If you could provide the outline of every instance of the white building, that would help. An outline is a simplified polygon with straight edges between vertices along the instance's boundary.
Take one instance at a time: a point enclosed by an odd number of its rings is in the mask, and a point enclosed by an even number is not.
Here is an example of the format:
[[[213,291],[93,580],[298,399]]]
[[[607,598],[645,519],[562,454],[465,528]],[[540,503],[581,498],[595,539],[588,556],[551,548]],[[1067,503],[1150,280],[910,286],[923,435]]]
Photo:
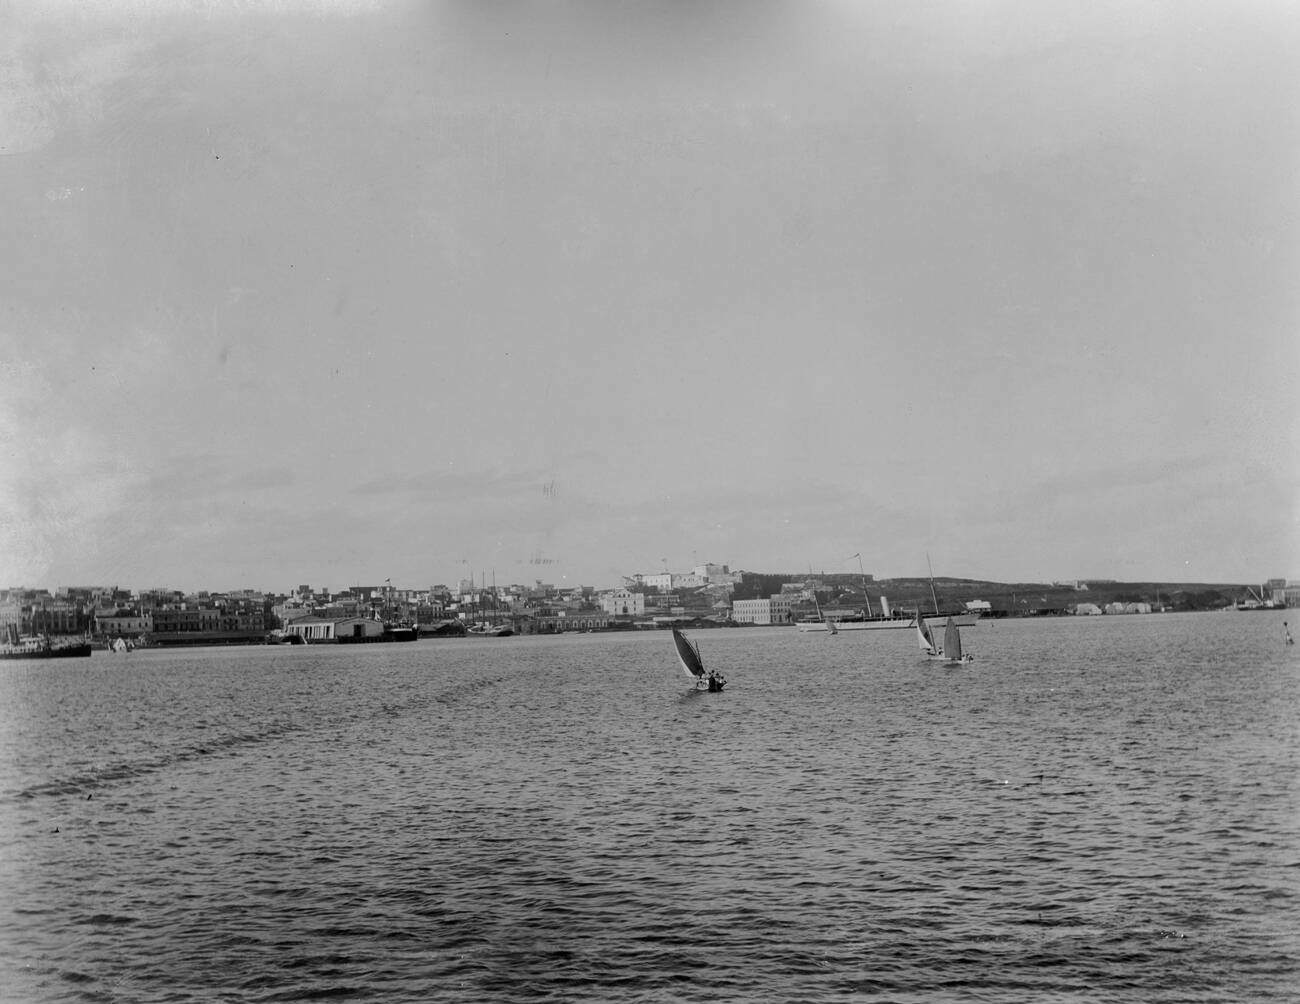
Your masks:
[[[706,575],[701,574],[699,568],[689,573],[675,573],[667,572],[651,574],[639,574],[629,577],[630,581],[637,582],[648,587],[655,587],[664,592],[681,589],[699,588],[709,584],[713,581],[728,581],[728,577],[724,576],[719,580],[715,580]]]
[[[1127,603],[1115,601],[1107,604],[1105,608],[1105,613],[1109,615],[1126,614],[1149,614],[1152,612],[1150,604],[1145,602],[1135,603]]]
[[[736,623],[762,625],[787,624],[792,622],[793,599],[789,596],[777,595],[764,599],[733,600],[732,609],[732,618]]]
[[[634,616],[643,617],[645,613],[645,594],[621,588],[601,597],[601,606],[606,613],[615,616]]]
[[[355,618],[337,619],[309,616],[296,619],[284,628],[286,634],[298,635],[308,642],[337,642],[343,639],[350,640],[360,640],[379,637],[383,631],[383,624],[379,621],[369,618]]]

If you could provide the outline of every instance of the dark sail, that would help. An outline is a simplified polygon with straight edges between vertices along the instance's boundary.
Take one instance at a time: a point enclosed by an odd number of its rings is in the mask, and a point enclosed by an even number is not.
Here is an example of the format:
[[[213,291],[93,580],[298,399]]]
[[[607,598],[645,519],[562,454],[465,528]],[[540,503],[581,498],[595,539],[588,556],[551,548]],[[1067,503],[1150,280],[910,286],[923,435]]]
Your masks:
[[[685,672],[694,679],[702,678],[705,673],[702,659],[696,647],[678,630],[674,628],[672,632],[677,655]]]
[[[960,632],[952,617],[949,617],[946,625],[944,645],[944,655],[949,661],[958,662],[962,660],[962,650]]]

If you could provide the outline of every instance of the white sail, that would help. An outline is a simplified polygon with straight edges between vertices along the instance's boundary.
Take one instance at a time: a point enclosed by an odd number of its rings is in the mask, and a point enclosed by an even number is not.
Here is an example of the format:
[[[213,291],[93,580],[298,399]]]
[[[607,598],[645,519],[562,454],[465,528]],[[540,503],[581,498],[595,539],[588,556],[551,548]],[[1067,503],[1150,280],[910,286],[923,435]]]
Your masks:
[[[921,651],[928,655],[934,655],[938,654],[938,650],[929,627],[926,623],[924,617],[918,613],[916,620],[916,627],[918,638],[918,644]]]

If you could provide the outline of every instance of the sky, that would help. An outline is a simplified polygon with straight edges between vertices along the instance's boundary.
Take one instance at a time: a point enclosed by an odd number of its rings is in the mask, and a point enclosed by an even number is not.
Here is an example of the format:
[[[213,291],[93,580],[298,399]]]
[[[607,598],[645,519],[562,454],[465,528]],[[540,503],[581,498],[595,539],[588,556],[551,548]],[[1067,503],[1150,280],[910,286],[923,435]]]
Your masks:
[[[881,578],[927,574],[1018,581],[1088,578],[1247,583],[1300,575],[1300,77],[1300,9],[1288,2],[972,2],[210,3],[16,1],[0,12],[0,551],[0,586],[218,589],[487,581],[609,586],[636,572],[682,571],[706,561],[762,572],[864,570]]]

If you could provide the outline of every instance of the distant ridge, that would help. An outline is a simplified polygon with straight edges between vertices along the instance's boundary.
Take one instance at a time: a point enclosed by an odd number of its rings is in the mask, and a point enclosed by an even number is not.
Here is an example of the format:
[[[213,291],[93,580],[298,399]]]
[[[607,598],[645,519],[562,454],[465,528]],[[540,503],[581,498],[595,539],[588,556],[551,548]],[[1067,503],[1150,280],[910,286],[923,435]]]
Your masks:
[[[933,581],[934,590],[945,609],[977,599],[987,602],[995,613],[1010,614],[1063,612],[1084,602],[1103,606],[1111,602],[1142,603],[1169,610],[1214,610],[1248,599],[1258,584],[1081,579],[1078,586],[1069,583],[1009,582],[936,575]],[[788,573],[745,573],[735,598],[760,597],[776,592],[782,584],[818,580],[828,589],[862,596],[862,576],[856,572],[810,572]],[[918,576],[868,580],[867,593],[874,605],[884,595],[892,608],[932,608],[931,578]]]

